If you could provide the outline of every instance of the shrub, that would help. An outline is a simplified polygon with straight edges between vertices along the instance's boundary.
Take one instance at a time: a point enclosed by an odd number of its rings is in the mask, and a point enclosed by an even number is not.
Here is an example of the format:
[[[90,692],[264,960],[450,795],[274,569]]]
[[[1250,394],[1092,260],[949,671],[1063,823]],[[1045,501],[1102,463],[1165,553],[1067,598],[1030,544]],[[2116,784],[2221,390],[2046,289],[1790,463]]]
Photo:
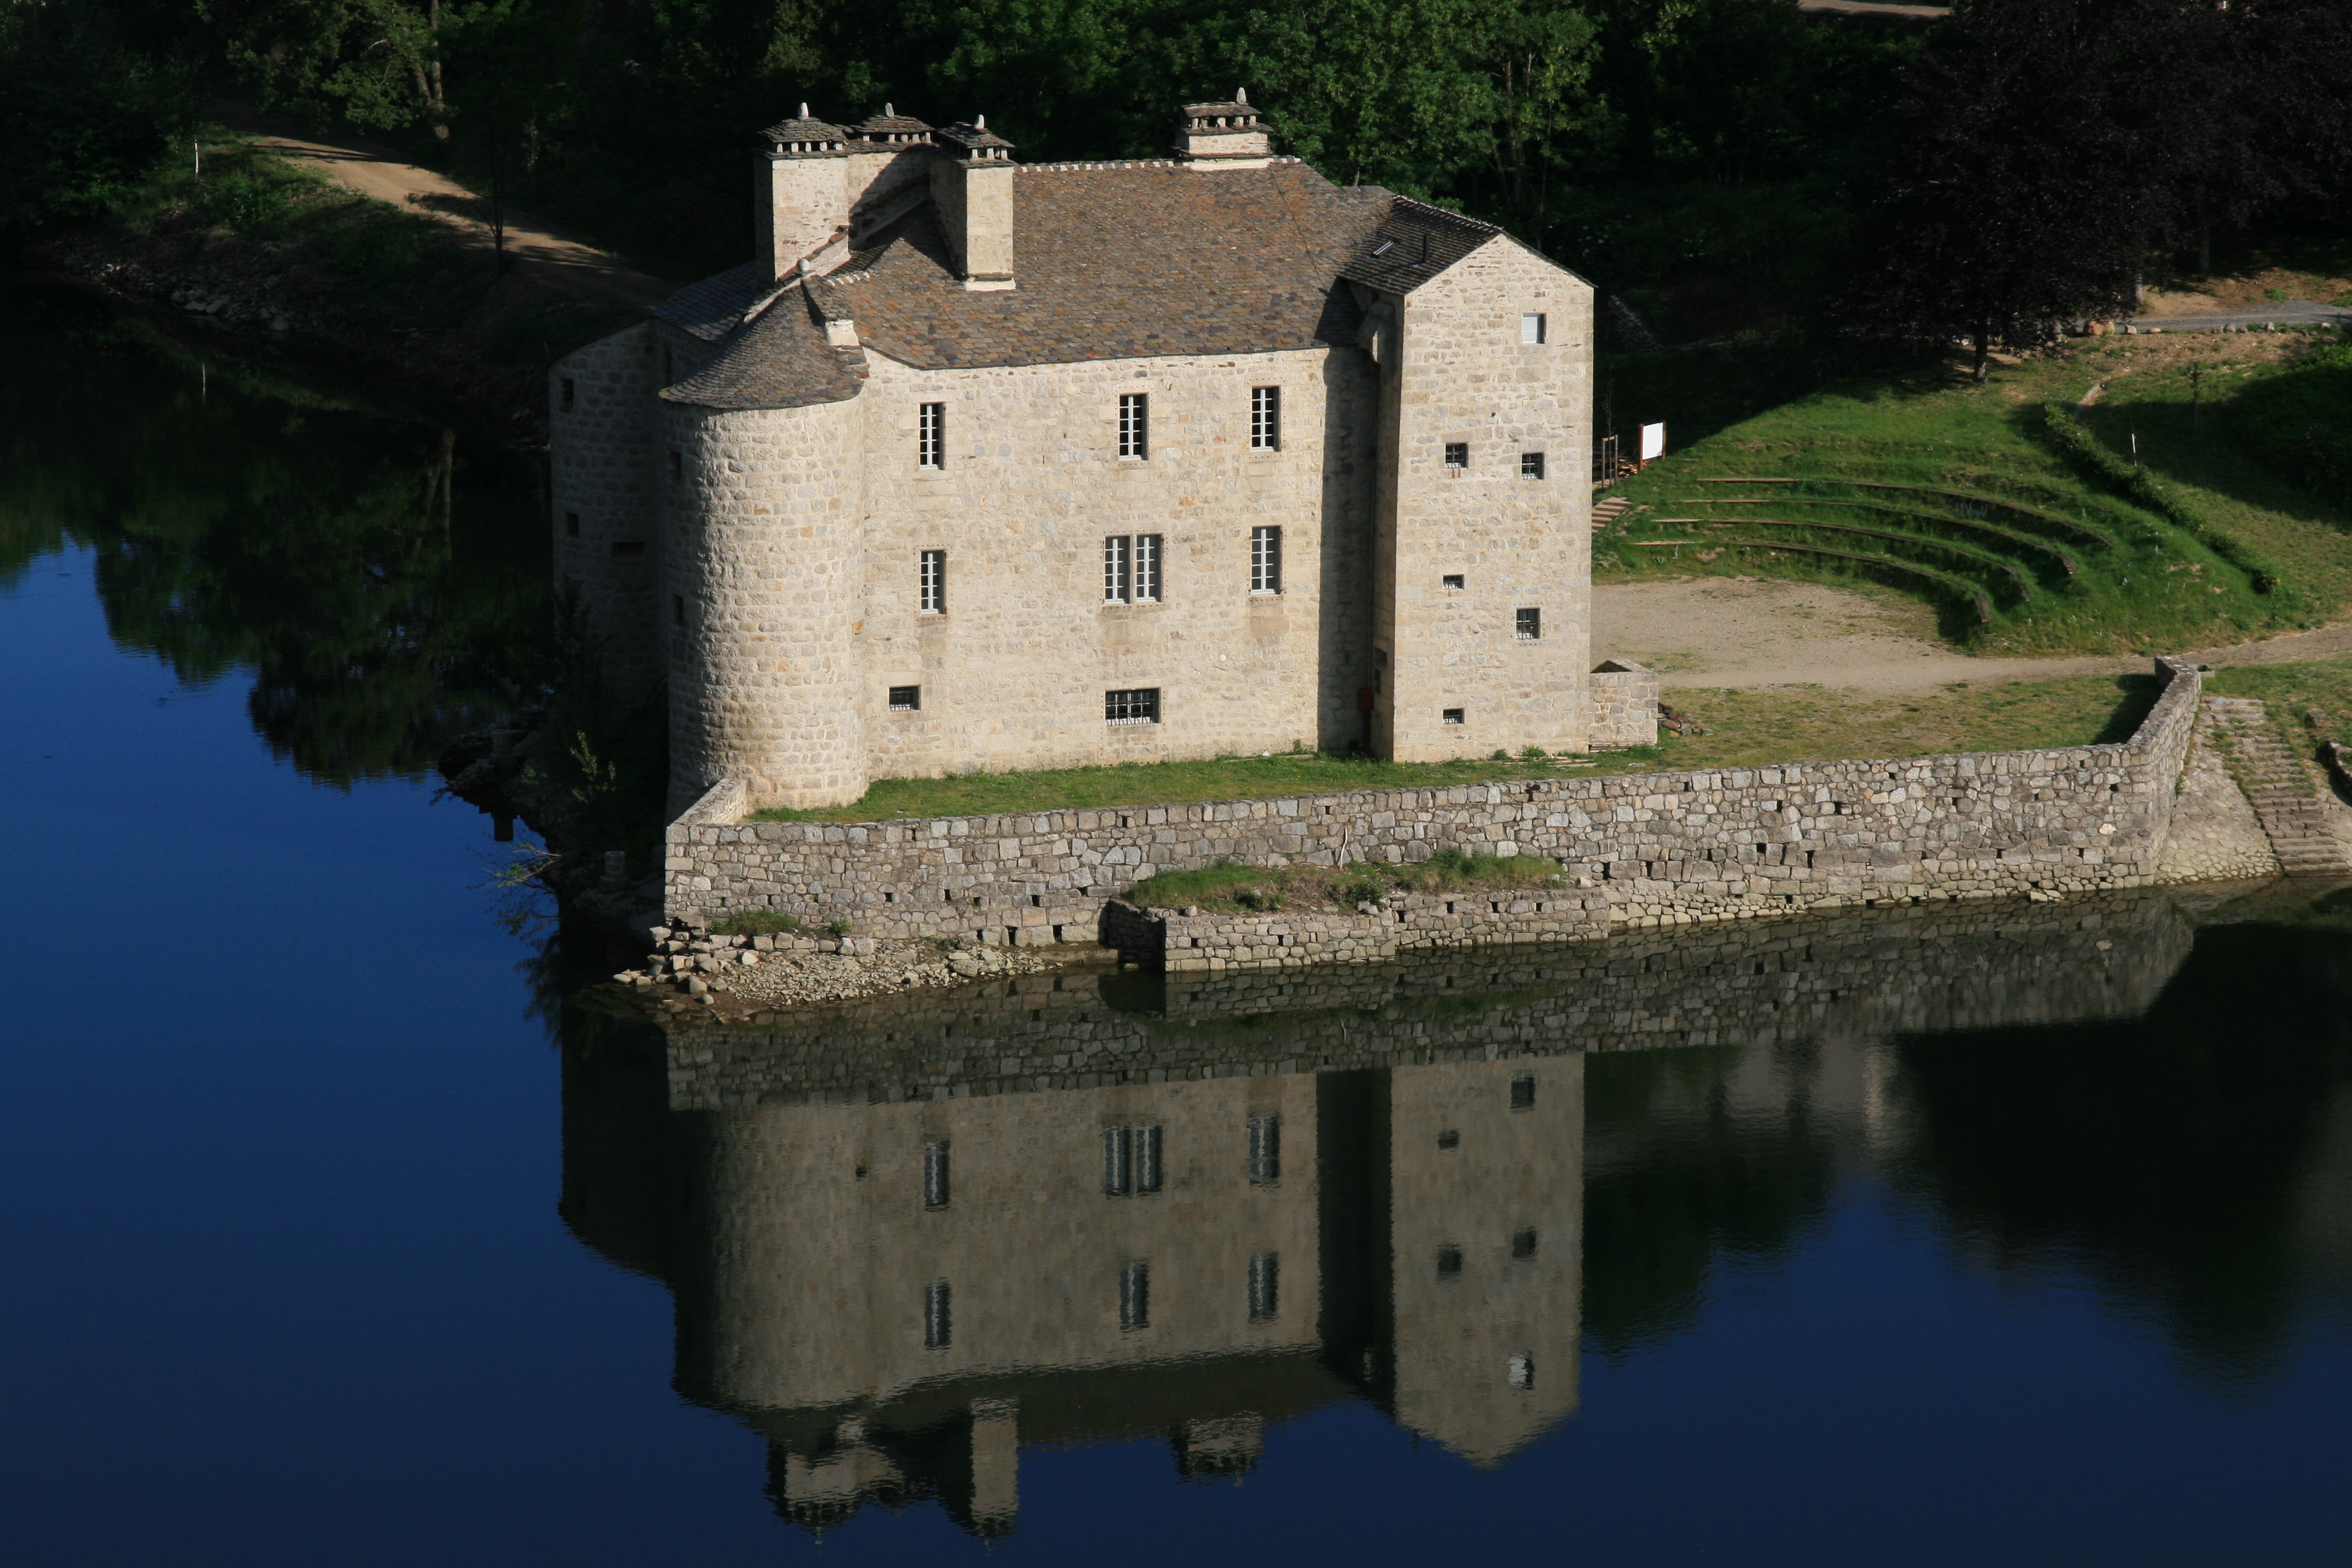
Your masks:
[[[731,912],[712,924],[711,930],[718,934],[754,936],[793,932],[801,930],[802,922],[798,918],[770,909],[747,909]]]

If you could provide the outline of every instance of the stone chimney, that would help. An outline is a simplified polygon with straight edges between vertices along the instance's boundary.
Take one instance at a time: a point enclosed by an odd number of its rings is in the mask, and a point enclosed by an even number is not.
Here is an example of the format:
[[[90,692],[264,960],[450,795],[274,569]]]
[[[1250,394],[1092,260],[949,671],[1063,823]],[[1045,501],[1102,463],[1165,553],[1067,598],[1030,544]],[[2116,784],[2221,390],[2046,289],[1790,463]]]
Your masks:
[[[1180,112],[1174,148],[1180,161],[1198,170],[1267,168],[1271,158],[1270,142],[1255,110],[1248,103],[1245,89],[1239,89],[1232,102],[1186,104]]]
[[[755,227],[758,262],[769,280],[780,283],[791,274],[797,261],[824,248],[847,223],[849,204],[845,166],[849,134],[842,128],[812,118],[804,102],[797,117],[770,127],[761,132],[762,148],[754,171]]]
[[[931,167],[931,195],[953,261],[967,290],[1004,290],[1015,288],[1013,258],[1014,174],[1011,144],[986,130],[984,114],[969,124],[950,125],[933,133],[938,154]]]

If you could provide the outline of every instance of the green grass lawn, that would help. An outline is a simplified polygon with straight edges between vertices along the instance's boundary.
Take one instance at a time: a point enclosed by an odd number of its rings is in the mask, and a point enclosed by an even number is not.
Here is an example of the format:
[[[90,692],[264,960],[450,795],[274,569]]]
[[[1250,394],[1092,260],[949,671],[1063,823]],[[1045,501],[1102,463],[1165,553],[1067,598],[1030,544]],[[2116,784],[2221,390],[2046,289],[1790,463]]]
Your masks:
[[[2304,342],[2277,336],[2090,339],[2060,355],[2001,368],[1981,387],[1939,365],[1833,384],[1718,429],[1616,488],[1636,509],[1594,541],[1596,581],[1713,574],[1881,583],[1936,606],[1941,634],[1952,644],[1982,653],[2119,652],[2230,643],[2326,620],[2352,603],[2352,545],[2345,517],[2273,473],[2223,435],[2221,403],[2235,390],[2277,374]],[[2171,514],[2127,500],[2115,483],[2066,458],[2047,431],[2046,405],[2074,405],[2097,381],[2108,390],[2080,423],[2099,446],[2128,456],[2134,437]],[[1707,355],[1688,355],[1685,374],[1702,381],[1725,374]],[[2265,593],[2247,561],[2274,565],[2284,582]],[[1674,389],[1660,384],[1647,395],[1670,405]],[[2209,366],[2193,389],[2189,366]]]
[[[1910,699],[1865,699],[1821,688],[1669,690],[1667,700],[1712,730],[1706,735],[1664,735],[1659,745],[1562,759],[1509,758],[1411,764],[1313,753],[880,781],[853,805],[814,810],[768,810],[753,814],[753,820],[844,822],[1174,804],[1503,781],[1763,765],[1779,763],[2079,745],[2126,738],[2155,698],[2153,678],[2135,675],[2033,682],[1969,683]]]

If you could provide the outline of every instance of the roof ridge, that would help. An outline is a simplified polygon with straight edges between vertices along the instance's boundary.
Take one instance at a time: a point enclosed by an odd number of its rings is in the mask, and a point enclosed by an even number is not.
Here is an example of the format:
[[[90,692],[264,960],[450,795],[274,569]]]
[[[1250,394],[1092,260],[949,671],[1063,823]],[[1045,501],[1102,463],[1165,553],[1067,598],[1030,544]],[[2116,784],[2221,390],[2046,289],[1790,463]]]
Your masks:
[[[1492,235],[1502,235],[1507,233],[1502,226],[1470,217],[1463,214],[1407,196],[1399,195],[1394,198],[1396,205],[1416,208],[1416,213],[1448,221],[1454,226],[1475,232]]]
[[[1024,163],[1017,165],[1024,173],[1065,172],[1107,169],[1168,168],[1192,168],[1195,166],[1191,161],[1172,159],[1130,159],[1127,160],[1077,160],[1042,163]],[[1268,158],[1267,166],[1301,164],[1305,160],[1287,155],[1275,155]]]

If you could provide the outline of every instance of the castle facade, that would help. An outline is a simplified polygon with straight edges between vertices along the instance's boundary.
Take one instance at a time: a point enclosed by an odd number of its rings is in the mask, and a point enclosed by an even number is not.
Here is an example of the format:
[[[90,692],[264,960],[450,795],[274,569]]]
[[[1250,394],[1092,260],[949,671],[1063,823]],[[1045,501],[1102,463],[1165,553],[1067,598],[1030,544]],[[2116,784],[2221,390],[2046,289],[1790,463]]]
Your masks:
[[[677,293],[652,320],[576,352],[550,373],[556,565],[601,648],[611,694],[625,702],[667,686],[675,808],[725,777],[742,779],[751,805],[811,807],[856,799],[874,778],[1319,748],[1421,761],[1594,743],[1589,646],[1591,288],[1497,228],[1372,187],[1341,188],[1272,150],[1255,109],[1242,101],[1186,106],[1169,161],[1022,165],[982,120],[940,129],[889,112],[847,129],[801,115],[762,133],[755,259]]]

